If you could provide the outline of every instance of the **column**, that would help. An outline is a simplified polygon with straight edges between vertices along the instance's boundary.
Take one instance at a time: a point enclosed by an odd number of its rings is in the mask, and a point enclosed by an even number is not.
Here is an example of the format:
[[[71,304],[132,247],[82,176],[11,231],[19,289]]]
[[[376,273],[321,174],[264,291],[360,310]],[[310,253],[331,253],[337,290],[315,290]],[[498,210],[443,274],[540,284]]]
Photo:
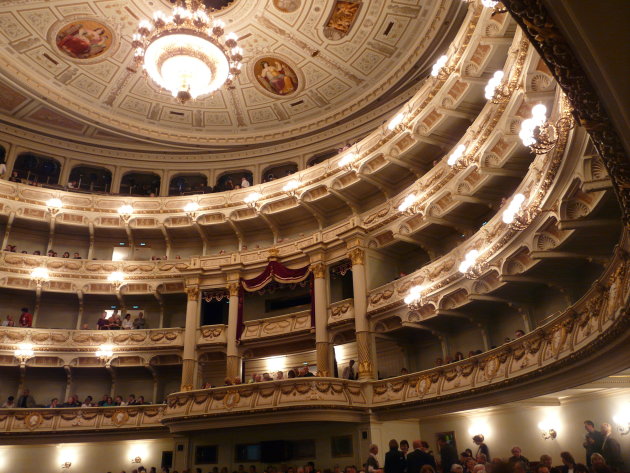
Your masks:
[[[228,285],[230,295],[227,332],[227,360],[226,376],[232,378],[242,378],[242,362],[239,350],[237,338],[238,320],[238,306],[239,282],[235,281]]]
[[[326,283],[326,265],[322,262],[318,262],[312,265],[312,270],[314,278],[314,289],[315,321],[316,351],[317,373],[318,376],[327,377],[332,376],[330,345],[328,330],[328,310]]]
[[[200,306],[199,295],[199,285],[186,286],[187,299],[186,316],[186,320],[184,336],[184,344],[181,391],[188,391],[194,389],[196,378],[197,366],[196,343],[197,329],[199,326]]]
[[[353,287],[356,340],[358,356],[358,372],[360,380],[364,380],[375,379],[376,368],[374,361],[374,354],[373,337],[370,331],[369,322],[367,316],[367,282],[365,266],[365,253],[364,249],[358,247],[350,250],[349,254],[352,264]]]

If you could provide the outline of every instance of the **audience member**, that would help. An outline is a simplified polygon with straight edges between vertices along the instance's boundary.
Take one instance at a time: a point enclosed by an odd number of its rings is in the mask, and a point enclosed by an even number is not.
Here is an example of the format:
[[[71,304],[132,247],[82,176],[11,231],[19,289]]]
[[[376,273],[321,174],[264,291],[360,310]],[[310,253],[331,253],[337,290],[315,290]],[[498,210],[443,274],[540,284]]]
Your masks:
[[[610,468],[606,463],[605,458],[599,453],[593,453],[589,460],[592,464],[591,473],[611,473],[612,470]]]
[[[409,452],[409,442],[406,440],[401,440],[400,443],[400,450],[403,455],[403,459],[404,457],[406,459]]]
[[[413,451],[408,454],[406,459],[407,461],[407,473],[419,473],[421,469],[424,465],[430,465],[435,468],[436,467],[435,460],[432,455],[422,449],[422,442],[419,440],[414,440],[412,444],[413,446]]]
[[[437,440],[441,461],[442,473],[449,473],[453,464],[457,463],[458,456],[455,447],[449,443],[444,435],[440,435]]]
[[[525,471],[529,471],[529,460],[522,455],[522,451],[520,447],[514,446],[511,450],[512,456],[508,459],[508,463],[512,465],[518,463],[522,463]]]
[[[601,454],[605,460],[607,465],[614,471],[622,471],[623,466],[623,462],[621,454],[621,450],[619,442],[615,439],[611,437],[612,431],[612,426],[608,423],[603,423],[600,430],[603,437],[603,441],[601,449]]]
[[[603,437],[602,433],[596,430],[594,423],[590,420],[586,420],[584,423],[584,427],[586,431],[585,439],[583,445],[586,451],[586,462],[587,466],[591,467],[591,456],[595,453],[601,453],[602,446],[603,442]]]
[[[356,360],[350,360],[348,364],[344,369],[342,373],[342,377],[343,379],[354,380],[356,379],[356,374],[354,369],[355,361]]]
[[[30,391],[28,389],[24,389],[22,395],[18,398],[17,403],[17,407],[20,408],[31,408],[35,406],[36,404],[34,398],[30,395]]]
[[[22,327],[27,327],[27,328],[32,326],[32,321],[33,317],[31,313],[29,312],[28,308],[22,308],[21,310],[21,314],[19,320],[19,326]]]
[[[485,459],[490,458],[489,448],[488,447],[484,442],[484,436],[481,434],[477,434],[479,435],[475,435],[472,439],[474,444],[478,446],[478,449],[475,455],[476,458],[480,455],[478,454],[483,454],[487,457]]]
[[[368,457],[366,461],[366,473],[384,473],[380,466],[379,462],[376,456],[378,453],[378,445],[372,444],[369,448],[369,453]]]
[[[389,451],[385,454],[384,473],[404,473],[405,467],[405,462],[404,457],[402,453],[399,449],[399,444],[395,439],[391,439],[389,443]]]
[[[146,319],[144,318],[144,314],[143,312],[139,312],[137,317],[134,319],[133,324],[133,328],[136,329],[144,329],[146,326]]]
[[[63,407],[59,405],[58,398],[52,398],[50,404],[46,407],[51,408],[52,408]]]
[[[131,319],[131,314],[129,313],[127,313],[122,321],[121,325],[123,330],[129,330],[133,328],[133,323]]]
[[[13,408],[17,407],[15,402],[14,399],[15,399],[14,396],[10,396],[6,399],[8,400],[4,402],[1,407],[4,408]]]
[[[107,319],[107,315],[104,311],[100,316],[97,322],[96,327],[97,330],[107,330],[108,328],[109,323]]]
[[[12,316],[11,315],[7,315],[6,318],[6,320],[2,322],[2,326],[11,327],[15,327],[15,322]]]

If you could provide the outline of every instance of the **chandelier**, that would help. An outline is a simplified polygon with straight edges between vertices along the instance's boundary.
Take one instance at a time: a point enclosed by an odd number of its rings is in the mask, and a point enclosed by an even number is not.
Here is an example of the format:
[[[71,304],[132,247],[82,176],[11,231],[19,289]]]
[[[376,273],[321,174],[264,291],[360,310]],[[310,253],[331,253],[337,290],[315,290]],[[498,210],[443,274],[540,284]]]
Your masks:
[[[134,57],[137,64],[142,67],[151,80],[161,88],[170,92],[181,103],[211,94],[223,86],[231,84],[235,76],[241,73],[242,50],[237,43],[237,36],[233,33],[225,35],[224,24],[220,19],[213,19],[207,14],[205,6],[198,0],[178,0],[169,17],[160,11],[155,12],[151,21],[144,20],[139,23],[137,32],[133,36],[132,45],[135,49]]]

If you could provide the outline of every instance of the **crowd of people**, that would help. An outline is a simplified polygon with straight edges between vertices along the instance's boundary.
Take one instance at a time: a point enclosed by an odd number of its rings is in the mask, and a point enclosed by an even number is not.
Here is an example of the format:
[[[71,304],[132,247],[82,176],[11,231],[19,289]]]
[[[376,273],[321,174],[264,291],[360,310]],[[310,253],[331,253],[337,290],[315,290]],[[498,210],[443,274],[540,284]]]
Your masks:
[[[137,316],[132,320],[130,312],[123,317],[116,313],[112,314],[109,318],[107,313],[103,312],[100,316],[96,324],[96,330],[122,330],[143,329],[147,328],[147,323],[143,312],[139,312]]]
[[[120,395],[113,397],[105,393],[99,402],[94,401],[93,397],[88,394],[82,402],[77,394],[72,395],[64,402],[55,397],[50,400],[50,402],[44,405],[38,405],[28,389],[24,389],[22,393],[16,400],[14,396],[9,396],[1,407],[10,409],[19,408],[33,408],[37,407],[56,408],[96,407],[130,406],[152,404],[145,400],[144,396],[140,395],[130,394],[126,399]]]
[[[70,251],[66,251],[62,253],[61,258],[68,259],[82,259],[79,252],[73,252],[71,257]],[[17,253],[17,246],[8,244],[4,247],[4,251],[8,252]],[[59,257],[57,252],[52,249],[46,253],[46,256],[51,257]],[[42,252],[40,250],[36,250],[31,254],[41,256]],[[23,250],[19,253],[24,254],[28,254],[28,251]]]
[[[475,454],[470,448],[459,453],[444,435],[439,435],[437,441],[439,452],[436,459],[427,442],[417,440],[413,441],[411,450],[408,441],[391,439],[382,469],[377,458],[378,445],[370,445],[369,454],[362,471],[366,473],[542,473],[621,473],[624,466],[619,442],[612,435],[612,426],[604,422],[598,431],[593,422],[586,419],[584,426],[586,433],[583,445],[585,452],[585,463],[579,463],[569,451],[560,452],[561,465],[554,466],[552,456],[543,453],[538,461],[530,461],[523,453],[519,446],[514,446],[510,452],[511,456],[507,458],[491,456],[483,435],[477,435],[472,438],[476,448]]]
[[[261,473],[504,473],[622,473],[624,468],[619,442],[611,437],[612,431],[610,424],[603,423],[598,431],[591,420],[586,420],[584,424],[586,432],[584,443],[585,453],[585,463],[579,463],[569,451],[560,452],[560,458],[556,461],[548,454],[542,454],[537,462],[526,457],[519,446],[513,446],[508,455],[490,457],[490,450],[484,441],[483,434],[472,437],[476,452],[467,448],[460,454],[445,435],[439,435],[437,441],[438,453],[434,454],[427,441],[415,440],[410,444],[407,440],[398,441],[393,438],[389,443],[389,450],[385,453],[383,467],[377,457],[379,450],[378,445],[370,445],[367,459],[360,467],[349,465],[342,469],[338,464],[332,468],[317,468],[313,461],[301,466],[283,465],[279,467],[269,466]],[[252,464],[247,471],[244,465],[240,465],[233,473],[258,473],[256,466]],[[206,473],[229,473],[228,467],[212,467]],[[130,473],[157,473],[155,466],[149,470],[139,467]],[[183,473],[205,473],[201,468],[180,470]],[[180,473],[179,471],[163,467],[160,473]]]

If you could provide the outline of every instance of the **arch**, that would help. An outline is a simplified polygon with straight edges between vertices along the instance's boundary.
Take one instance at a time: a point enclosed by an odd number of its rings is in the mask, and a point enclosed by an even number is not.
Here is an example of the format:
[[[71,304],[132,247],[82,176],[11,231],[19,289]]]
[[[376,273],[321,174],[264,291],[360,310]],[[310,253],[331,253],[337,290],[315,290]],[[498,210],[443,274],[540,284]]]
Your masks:
[[[160,186],[161,182],[161,178],[158,174],[150,172],[130,171],[122,176],[120,188],[120,194],[125,194],[141,196],[155,196],[159,195]]]
[[[298,167],[297,163],[291,162],[281,164],[277,164],[266,167],[261,174],[261,182],[266,182],[287,176],[295,173],[298,171]]]
[[[307,160],[306,167],[311,167],[316,165],[332,157],[337,156],[340,150],[334,149],[335,150],[330,150],[319,153],[313,156]]]
[[[208,192],[208,181],[207,176],[201,173],[179,173],[171,177],[169,184],[168,195],[170,196],[199,194]]]
[[[84,190],[92,192],[108,192],[111,190],[112,172],[108,169],[101,167],[84,165],[80,164],[72,167],[68,181],[68,189],[75,189]]]
[[[250,185],[253,184],[253,174],[250,170],[242,169],[240,170],[233,170],[227,171],[219,175],[216,182],[215,188],[215,192],[219,192],[231,190],[241,187],[241,183],[243,178],[247,179]]]
[[[26,152],[20,154],[17,158],[13,170],[13,176],[32,184],[53,185],[58,185],[61,168],[61,163],[56,159],[39,155],[30,152]]]

